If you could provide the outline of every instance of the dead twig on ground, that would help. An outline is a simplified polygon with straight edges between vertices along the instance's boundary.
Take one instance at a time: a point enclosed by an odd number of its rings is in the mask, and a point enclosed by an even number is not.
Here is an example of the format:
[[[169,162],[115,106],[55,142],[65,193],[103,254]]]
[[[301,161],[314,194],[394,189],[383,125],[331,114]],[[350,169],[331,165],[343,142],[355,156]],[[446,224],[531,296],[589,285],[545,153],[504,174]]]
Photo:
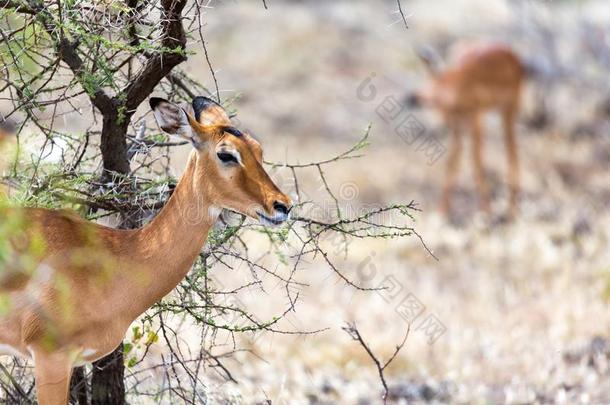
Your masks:
[[[385,369],[392,363],[405,344],[410,332],[410,324],[408,324],[407,331],[404,338],[400,344],[395,347],[395,350],[388,360],[383,363],[374,353],[370,347],[365,341],[358,329],[355,323],[349,323],[344,327],[342,329],[349,334],[352,339],[360,344],[374,363],[377,369],[379,377],[384,389],[382,397],[384,404],[387,402],[388,391],[388,387],[384,373]]]

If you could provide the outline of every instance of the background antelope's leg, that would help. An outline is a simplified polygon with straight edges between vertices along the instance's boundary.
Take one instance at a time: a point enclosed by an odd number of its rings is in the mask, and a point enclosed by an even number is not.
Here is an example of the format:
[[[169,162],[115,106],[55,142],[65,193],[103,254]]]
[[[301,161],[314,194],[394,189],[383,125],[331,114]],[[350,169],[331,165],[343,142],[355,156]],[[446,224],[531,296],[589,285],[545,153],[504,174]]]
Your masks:
[[[451,196],[458,173],[462,148],[462,132],[460,126],[460,124],[457,119],[449,119],[447,122],[451,132],[452,138],[446,170],[445,184],[441,204],[441,209],[444,214],[449,215],[451,214]]]
[[[481,209],[488,213],[490,212],[490,207],[489,194],[485,174],[482,155],[483,153],[483,137],[480,114],[475,113],[471,115],[470,119],[472,134],[472,156],[474,167],[474,172],[476,184],[479,196],[479,201]]]
[[[517,108],[512,106],[505,109],[502,114],[508,163],[508,182],[510,197],[509,204],[510,214],[515,214],[517,207],[517,203],[519,191],[519,167],[517,147],[515,132],[515,121]]]
[[[72,362],[68,353],[62,352],[49,354],[38,350],[35,354],[35,378],[38,401],[39,405],[68,405],[69,385],[72,368]]]

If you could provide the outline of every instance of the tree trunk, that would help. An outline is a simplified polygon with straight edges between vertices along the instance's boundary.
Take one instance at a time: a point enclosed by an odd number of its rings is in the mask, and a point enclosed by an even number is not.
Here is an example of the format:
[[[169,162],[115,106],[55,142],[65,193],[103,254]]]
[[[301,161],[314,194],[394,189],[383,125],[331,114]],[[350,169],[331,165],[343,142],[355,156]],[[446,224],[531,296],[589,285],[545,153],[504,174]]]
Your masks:
[[[87,378],[85,372],[85,367],[78,367],[74,368],[70,385],[70,403],[77,405],[89,405],[88,392],[88,383]]]
[[[125,399],[124,370],[123,351],[123,343],[110,354],[103,358],[93,363],[93,370],[91,383],[92,405],[125,405]]]
[[[126,136],[131,116],[119,117],[117,105],[112,113],[104,115],[100,147],[102,155],[104,172],[104,178],[108,179],[110,174],[114,172],[119,174],[126,175],[130,173],[130,166],[127,154],[127,149]]]

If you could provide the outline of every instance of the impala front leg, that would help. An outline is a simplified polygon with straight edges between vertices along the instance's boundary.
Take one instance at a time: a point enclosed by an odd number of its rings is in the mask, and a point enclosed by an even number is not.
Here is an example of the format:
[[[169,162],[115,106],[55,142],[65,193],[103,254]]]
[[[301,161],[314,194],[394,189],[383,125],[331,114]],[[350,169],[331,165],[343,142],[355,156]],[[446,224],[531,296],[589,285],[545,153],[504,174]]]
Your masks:
[[[474,167],[475,180],[478,193],[480,207],[485,213],[490,214],[490,200],[483,162],[483,134],[481,125],[481,117],[479,113],[472,113],[470,119],[470,123],[472,134],[472,155]]]
[[[452,217],[451,200],[453,191],[459,170],[460,158],[462,151],[462,136],[461,123],[459,119],[452,118],[447,120],[448,125],[452,134],[452,139],[446,168],[445,183],[442,195],[441,208],[441,212],[445,215],[450,218]]]
[[[517,212],[518,206],[519,184],[519,163],[516,138],[514,129],[516,113],[519,107],[515,106],[506,109],[503,113],[503,122],[508,164],[508,181],[510,197],[509,204],[509,214],[514,217]]]
[[[64,352],[48,353],[41,351],[34,351],[35,371],[35,378],[37,393],[37,397],[39,405],[64,405],[68,404],[70,378],[73,364],[71,358],[68,353]]]

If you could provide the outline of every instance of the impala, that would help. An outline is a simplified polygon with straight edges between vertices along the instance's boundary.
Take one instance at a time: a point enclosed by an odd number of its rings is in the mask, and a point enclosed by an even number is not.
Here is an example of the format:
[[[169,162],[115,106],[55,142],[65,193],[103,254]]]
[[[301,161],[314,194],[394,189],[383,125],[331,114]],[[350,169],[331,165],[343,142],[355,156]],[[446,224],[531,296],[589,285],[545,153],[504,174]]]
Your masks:
[[[482,115],[491,110],[500,111],[502,120],[508,164],[508,183],[510,194],[509,201],[511,215],[516,212],[519,189],[518,154],[515,133],[515,121],[519,111],[521,87],[525,77],[525,70],[518,56],[507,46],[500,44],[477,44],[461,49],[452,65],[441,71],[434,61],[430,52],[419,52],[431,74],[431,80],[424,88],[410,95],[407,102],[412,108],[422,104],[434,107],[439,111],[453,135],[446,170],[446,178],[442,196],[441,209],[446,215],[451,213],[451,196],[458,173],[460,157],[462,149],[462,134],[464,129],[469,128],[472,135],[472,154],[475,178],[479,196],[480,207],[487,213],[490,209],[488,190],[483,164],[483,133],[481,123]]]
[[[6,353],[27,357],[33,360],[38,400],[41,405],[67,404],[71,370],[75,365],[95,361],[110,353],[120,344],[130,323],[172,290],[186,275],[205,243],[208,233],[223,208],[235,211],[260,221],[263,225],[278,225],[287,220],[292,201],[277,188],[262,166],[262,148],[250,135],[235,128],[224,110],[212,100],[197,96],[192,103],[194,116],[174,104],[159,98],[151,98],[150,103],[159,126],[163,131],[187,139],[194,147],[183,175],[167,204],[149,224],[137,230],[119,230],[107,228],[80,218],[72,212],[29,208],[4,208],[0,210],[0,225],[11,223],[14,229],[7,247],[11,253],[0,265],[0,291],[10,304],[9,309],[0,315],[0,348]]]

